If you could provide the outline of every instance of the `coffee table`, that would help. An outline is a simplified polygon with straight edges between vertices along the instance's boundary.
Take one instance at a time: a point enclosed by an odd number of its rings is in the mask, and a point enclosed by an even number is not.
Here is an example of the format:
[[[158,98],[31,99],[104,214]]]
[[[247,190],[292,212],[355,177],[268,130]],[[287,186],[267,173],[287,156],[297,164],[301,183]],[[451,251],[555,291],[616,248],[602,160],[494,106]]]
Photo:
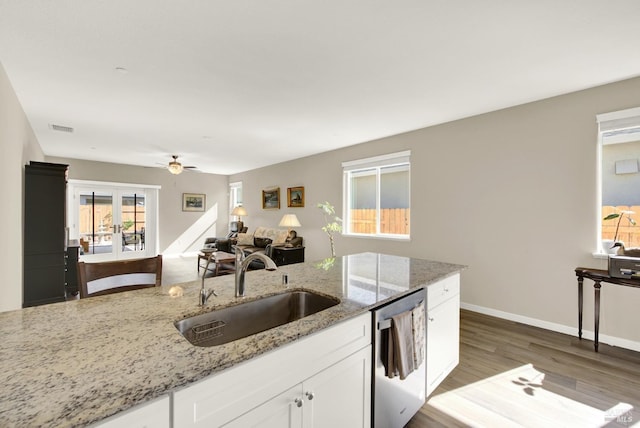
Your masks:
[[[206,263],[211,257],[211,262],[214,266],[213,268],[210,264],[207,270],[211,271],[216,276],[222,273],[229,273],[235,271],[235,254],[219,251],[212,252],[206,251],[207,252],[201,251],[198,255],[198,274],[201,267],[206,268]],[[205,260],[205,265],[201,265],[201,260]]]

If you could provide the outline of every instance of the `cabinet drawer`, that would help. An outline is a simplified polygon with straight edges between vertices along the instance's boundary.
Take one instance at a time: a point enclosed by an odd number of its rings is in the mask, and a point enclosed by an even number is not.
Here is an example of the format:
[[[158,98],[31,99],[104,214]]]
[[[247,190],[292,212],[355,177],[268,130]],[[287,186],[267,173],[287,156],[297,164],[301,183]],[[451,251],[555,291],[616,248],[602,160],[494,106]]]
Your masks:
[[[427,286],[427,310],[431,309],[439,305],[439,304],[460,293],[460,278],[459,274],[457,274]]]

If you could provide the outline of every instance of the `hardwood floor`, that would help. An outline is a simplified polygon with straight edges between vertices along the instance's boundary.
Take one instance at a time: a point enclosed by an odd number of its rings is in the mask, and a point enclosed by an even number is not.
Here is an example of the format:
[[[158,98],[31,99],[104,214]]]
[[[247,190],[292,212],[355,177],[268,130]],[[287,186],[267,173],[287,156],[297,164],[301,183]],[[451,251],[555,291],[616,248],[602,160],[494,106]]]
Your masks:
[[[463,310],[461,316],[460,364],[438,388],[405,428],[486,426],[567,427],[640,426],[640,353],[601,344],[598,354],[593,349],[593,342],[546,330]]]

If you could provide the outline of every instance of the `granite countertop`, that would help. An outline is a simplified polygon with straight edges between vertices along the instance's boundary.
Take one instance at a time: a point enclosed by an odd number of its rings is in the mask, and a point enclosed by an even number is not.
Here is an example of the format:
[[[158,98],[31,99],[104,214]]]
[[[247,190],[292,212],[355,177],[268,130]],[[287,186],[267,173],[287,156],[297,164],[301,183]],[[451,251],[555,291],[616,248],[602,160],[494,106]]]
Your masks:
[[[178,284],[183,290],[183,296],[172,297],[169,286],[139,290],[0,313],[0,426],[83,426],[169,393],[224,369],[371,309],[410,291],[461,271],[465,266],[375,253],[361,253],[321,263],[310,262],[280,267],[276,272],[251,271],[246,274],[247,296],[241,300],[234,297],[234,275],[206,279],[205,286],[216,290],[218,297],[212,296],[205,308],[197,306],[200,281]],[[223,345],[205,348],[192,345],[178,333],[173,322],[193,315],[292,289],[307,289],[340,298],[341,304],[294,322]],[[289,288],[282,285],[282,273],[289,274]]]

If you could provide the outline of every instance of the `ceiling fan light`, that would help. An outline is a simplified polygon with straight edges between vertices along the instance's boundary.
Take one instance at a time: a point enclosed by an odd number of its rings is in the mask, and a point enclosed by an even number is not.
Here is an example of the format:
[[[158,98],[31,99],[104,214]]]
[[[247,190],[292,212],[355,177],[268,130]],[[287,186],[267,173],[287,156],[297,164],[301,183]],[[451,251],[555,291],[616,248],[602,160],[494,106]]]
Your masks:
[[[182,164],[176,161],[173,161],[169,163],[168,168],[169,172],[175,175],[176,175],[180,174],[183,170],[183,168]]]

